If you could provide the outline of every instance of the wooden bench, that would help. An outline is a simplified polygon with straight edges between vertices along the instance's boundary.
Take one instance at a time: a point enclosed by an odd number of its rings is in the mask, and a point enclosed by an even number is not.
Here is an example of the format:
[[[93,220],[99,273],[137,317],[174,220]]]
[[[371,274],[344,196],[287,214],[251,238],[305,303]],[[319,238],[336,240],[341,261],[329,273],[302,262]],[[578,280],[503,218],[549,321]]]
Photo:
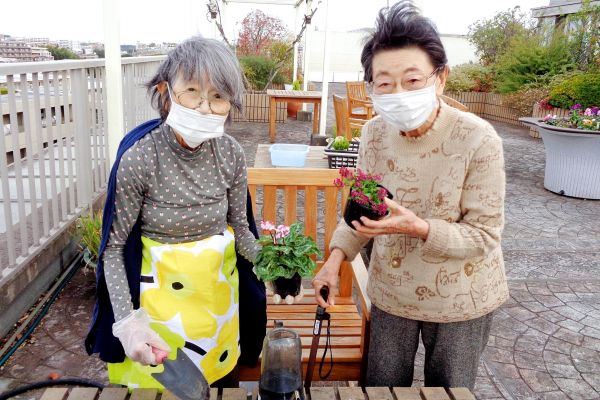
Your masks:
[[[476,400],[473,395],[467,388],[453,388],[446,390],[442,388],[401,388],[369,387],[365,388],[357,387],[312,387],[310,391],[310,400],[368,400],[384,400]],[[78,387],[74,388],[47,388],[39,400],[178,400],[173,394],[167,391],[160,393],[155,389],[134,389],[130,395],[127,388],[108,388],[102,389]],[[247,393],[246,389],[240,388],[224,389],[220,392],[215,389],[211,389],[210,396],[211,400],[258,400],[256,387],[251,393]]]
[[[303,221],[305,233],[315,239],[320,246],[324,257],[317,261],[318,269],[329,255],[329,243],[342,212],[342,207],[346,202],[346,194],[332,183],[339,175],[339,170],[298,168],[248,168],[248,182],[257,221],[268,220],[278,223],[290,224],[298,220]],[[366,295],[367,270],[359,254],[352,263],[344,262],[341,269],[339,287],[336,299],[336,305],[328,309],[331,315],[331,341],[334,363],[332,372],[327,380],[364,382],[369,334],[370,302]],[[300,334],[303,347],[302,359],[305,372],[312,338],[312,330],[316,309],[316,303],[313,290],[305,284],[305,298],[298,304],[267,304],[268,329],[273,328],[273,320],[282,320],[285,327],[292,328]],[[241,381],[257,381],[260,375],[260,366],[251,369],[243,367],[240,371]],[[319,380],[318,365],[325,343],[325,330],[323,330],[313,380]],[[298,218],[298,207],[303,209],[302,217]],[[328,365],[324,365],[324,371],[328,370]],[[353,292],[358,303],[353,298]]]

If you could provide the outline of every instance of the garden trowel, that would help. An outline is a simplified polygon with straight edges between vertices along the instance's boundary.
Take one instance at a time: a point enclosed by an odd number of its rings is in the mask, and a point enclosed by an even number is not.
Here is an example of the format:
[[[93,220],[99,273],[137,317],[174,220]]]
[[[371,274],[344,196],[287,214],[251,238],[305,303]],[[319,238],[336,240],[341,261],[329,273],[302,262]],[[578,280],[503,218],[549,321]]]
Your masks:
[[[178,348],[175,360],[165,359],[163,362],[164,368],[163,372],[157,373],[150,374],[167,389],[175,395],[181,400],[209,400],[209,386],[205,378],[200,370],[181,348]]]

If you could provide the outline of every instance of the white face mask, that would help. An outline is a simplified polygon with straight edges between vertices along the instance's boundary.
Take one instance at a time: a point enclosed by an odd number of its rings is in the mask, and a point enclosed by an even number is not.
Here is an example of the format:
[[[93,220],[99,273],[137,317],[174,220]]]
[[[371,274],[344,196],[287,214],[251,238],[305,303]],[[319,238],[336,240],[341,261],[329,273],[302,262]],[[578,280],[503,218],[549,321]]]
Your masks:
[[[203,114],[195,110],[184,107],[176,103],[169,87],[168,89],[171,100],[170,110],[165,123],[175,130],[190,148],[195,148],[207,140],[219,137],[224,134],[224,126],[227,116],[212,114]]]
[[[428,118],[435,108],[437,102],[436,89],[436,84],[417,90],[399,93],[376,95],[375,93],[371,96],[375,111],[380,114],[383,120],[404,132],[411,131],[421,126]]]

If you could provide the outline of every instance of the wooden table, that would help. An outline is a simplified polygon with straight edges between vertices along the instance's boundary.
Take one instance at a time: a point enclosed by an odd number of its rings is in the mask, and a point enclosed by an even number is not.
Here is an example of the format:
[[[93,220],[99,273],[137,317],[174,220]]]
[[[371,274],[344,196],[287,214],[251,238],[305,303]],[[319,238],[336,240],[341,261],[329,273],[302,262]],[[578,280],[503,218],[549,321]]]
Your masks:
[[[310,391],[310,400],[366,400],[367,396],[369,400],[394,400],[394,395],[396,400],[475,400],[474,396],[467,388],[452,388],[448,389],[427,387],[395,388],[390,389],[386,387],[369,387],[365,388],[357,387],[312,387]],[[178,400],[173,394],[167,391],[161,394],[155,389],[134,389],[130,395],[127,388],[106,388],[101,390],[94,388],[83,388],[77,387],[72,389],[62,388],[48,388],[44,392],[40,400],[92,400],[96,399],[101,400]],[[247,393],[245,389],[237,388],[235,389],[225,389],[219,394],[216,389],[211,389],[210,400],[256,400],[258,396],[256,387],[252,393]]]
[[[304,168],[321,168],[328,169],[328,162],[327,157],[324,152],[325,146],[310,146],[306,161]],[[269,149],[270,145],[266,144],[258,144],[254,161],[254,168],[275,168],[271,163],[271,159]]]
[[[269,134],[271,143],[275,143],[276,131],[276,127],[275,123],[276,115],[276,102],[288,102],[311,103],[314,105],[313,121],[313,134],[318,133],[319,125],[319,113],[322,95],[321,91],[308,91],[286,90],[266,90],[270,100],[269,123]]]

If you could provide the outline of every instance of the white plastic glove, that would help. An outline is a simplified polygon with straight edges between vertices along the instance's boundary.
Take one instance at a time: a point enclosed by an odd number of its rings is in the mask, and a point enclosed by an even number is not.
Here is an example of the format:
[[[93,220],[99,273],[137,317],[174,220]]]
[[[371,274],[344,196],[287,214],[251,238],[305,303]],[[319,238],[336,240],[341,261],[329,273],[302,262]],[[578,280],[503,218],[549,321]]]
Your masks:
[[[119,339],[124,349],[126,355],[131,359],[145,365],[156,365],[162,362],[171,350],[169,346],[155,331],[150,328],[150,318],[147,313],[142,307],[130,313],[128,316],[113,324],[112,330],[114,336]]]
[[[282,299],[279,294],[274,294],[273,286],[271,281],[266,281],[265,284],[267,292],[267,295],[272,295],[273,303],[277,304],[281,303]],[[303,298],[304,294],[304,290],[302,285],[300,285],[300,289],[299,294],[295,296],[287,295],[284,300],[289,306],[295,302],[299,302]]]

